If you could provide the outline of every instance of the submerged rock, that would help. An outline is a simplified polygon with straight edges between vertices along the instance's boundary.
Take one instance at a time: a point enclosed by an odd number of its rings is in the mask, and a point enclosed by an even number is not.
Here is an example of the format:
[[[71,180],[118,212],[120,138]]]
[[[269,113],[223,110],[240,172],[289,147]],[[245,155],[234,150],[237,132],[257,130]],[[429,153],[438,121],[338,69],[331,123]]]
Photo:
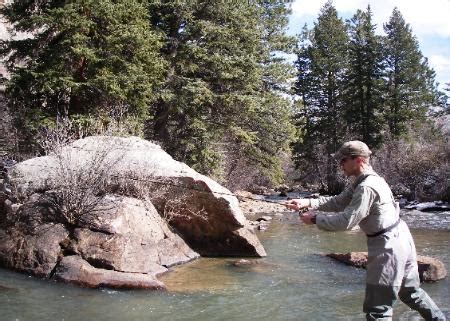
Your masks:
[[[47,278],[54,278],[91,287],[96,286],[162,288],[156,277],[171,266],[187,262],[201,255],[224,256],[266,256],[265,251],[239,207],[238,200],[226,189],[207,177],[196,172],[184,164],[174,160],[157,145],[136,137],[127,138],[107,137],[89,137],[65,146],[59,154],[35,158],[15,165],[7,171],[5,179],[0,182],[1,197],[0,202],[0,265]],[[96,190],[89,185],[103,184],[101,189]]]
[[[248,260],[250,259],[240,259],[238,260],[233,262],[232,265],[238,267],[251,266],[256,265],[261,263],[260,260],[256,259]]]
[[[444,264],[440,260],[433,258],[425,256],[417,256],[418,269],[419,275],[421,282],[434,282],[442,279],[446,277],[447,273]],[[325,256],[332,258],[338,261],[346,264],[352,266],[360,268],[366,268],[367,262],[367,252],[351,252],[347,253],[333,253],[325,254]]]
[[[127,273],[96,268],[92,266],[86,261],[79,256],[65,256],[57,267],[54,278],[57,280],[75,284],[85,287],[94,288],[103,287],[125,289],[147,289],[158,290],[165,289],[165,285],[156,279],[153,275],[138,273]]]

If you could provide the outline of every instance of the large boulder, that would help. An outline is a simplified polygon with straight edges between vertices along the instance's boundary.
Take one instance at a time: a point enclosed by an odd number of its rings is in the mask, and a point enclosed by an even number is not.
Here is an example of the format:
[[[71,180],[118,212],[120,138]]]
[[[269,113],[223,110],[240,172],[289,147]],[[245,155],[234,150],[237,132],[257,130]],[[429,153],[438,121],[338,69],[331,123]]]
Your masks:
[[[143,186],[149,191],[147,195],[160,214],[167,217],[171,224],[191,247],[202,255],[216,256],[220,255],[241,256],[266,256],[264,249],[250,227],[239,206],[238,200],[230,191],[211,179],[198,173],[185,164],[174,160],[157,145],[136,137],[124,138],[100,136],[92,136],[75,142],[63,148],[59,154],[64,157],[49,156],[34,158],[18,164],[7,175],[8,182],[16,192],[17,198],[26,197],[36,191],[51,190],[59,179],[61,163],[70,170],[76,171],[88,165],[88,169],[108,165],[108,173],[115,181],[117,190],[140,190]]]
[[[440,260],[433,258],[425,256],[417,256],[418,269],[419,275],[421,282],[434,282],[445,278],[447,273],[444,264]],[[367,262],[367,252],[350,252],[348,253],[332,253],[326,254],[326,256],[348,265],[360,268],[366,268]]]
[[[7,267],[45,277],[52,277],[87,286],[95,286],[163,288],[155,278],[171,266],[187,262],[201,255],[224,256],[265,256],[265,251],[240,209],[238,201],[231,192],[207,177],[196,172],[184,164],[174,160],[157,145],[136,137],[126,138],[100,137],[82,139],[62,148],[58,153],[21,162],[9,169],[4,180],[0,182],[1,193],[0,216],[0,264]],[[139,274],[143,277],[130,277],[131,273]]]

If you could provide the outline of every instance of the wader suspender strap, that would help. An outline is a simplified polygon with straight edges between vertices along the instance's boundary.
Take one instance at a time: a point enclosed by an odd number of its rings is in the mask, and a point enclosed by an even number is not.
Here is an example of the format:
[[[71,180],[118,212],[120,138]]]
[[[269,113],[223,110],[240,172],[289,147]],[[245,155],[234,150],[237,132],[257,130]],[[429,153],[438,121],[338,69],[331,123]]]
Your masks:
[[[400,222],[401,221],[400,216],[398,203],[395,200],[395,199],[391,193],[391,197],[395,207],[396,211],[399,216],[398,220],[393,224],[375,233],[371,234],[366,234],[368,238],[369,237],[375,237],[383,234],[391,230],[397,226]],[[372,176],[369,174],[360,182],[359,181],[358,185],[362,183],[368,176]]]

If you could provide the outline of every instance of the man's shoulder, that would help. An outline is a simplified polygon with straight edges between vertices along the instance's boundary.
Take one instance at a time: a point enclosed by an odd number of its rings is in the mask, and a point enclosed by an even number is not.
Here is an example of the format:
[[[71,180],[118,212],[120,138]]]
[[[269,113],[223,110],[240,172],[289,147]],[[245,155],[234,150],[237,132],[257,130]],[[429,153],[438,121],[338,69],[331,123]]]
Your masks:
[[[389,187],[384,178],[374,173],[367,176],[359,185],[359,187],[364,188],[371,188],[377,190],[386,188],[389,189]]]

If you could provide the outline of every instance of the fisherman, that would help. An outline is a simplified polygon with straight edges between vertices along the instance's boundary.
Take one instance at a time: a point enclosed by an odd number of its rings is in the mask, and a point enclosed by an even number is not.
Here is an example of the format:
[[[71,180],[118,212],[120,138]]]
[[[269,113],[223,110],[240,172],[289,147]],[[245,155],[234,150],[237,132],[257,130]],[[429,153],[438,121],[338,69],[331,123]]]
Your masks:
[[[388,185],[384,179],[374,172],[369,163],[371,152],[367,145],[360,141],[350,141],[343,144],[334,156],[346,176],[354,179],[352,184],[348,185],[341,194],[331,197],[321,197],[317,199],[293,199],[287,202],[286,206],[294,211],[309,208],[327,212],[340,212],[334,215],[314,214],[309,212],[301,215],[301,220],[307,224],[316,224],[319,229],[330,231],[349,230],[358,225],[367,236],[368,257],[365,298],[363,308],[367,320],[391,320],[393,312],[392,306],[398,297],[411,308],[419,312],[421,316],[427,320],[446,320],[445,316],[425,291],[420,288],[415,246],[407,224],[399,218],[399,208]]]

